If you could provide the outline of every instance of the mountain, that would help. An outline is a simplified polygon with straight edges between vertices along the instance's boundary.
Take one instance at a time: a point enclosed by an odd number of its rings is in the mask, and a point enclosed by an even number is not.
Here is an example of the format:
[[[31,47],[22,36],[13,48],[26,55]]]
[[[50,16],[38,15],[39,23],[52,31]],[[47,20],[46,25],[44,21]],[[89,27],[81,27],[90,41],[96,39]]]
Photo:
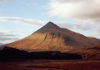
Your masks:
[[[97,44],[96,44],[92,46],[87,47],[80,49],[67,52],[65,53],[77,54],[81,55],[83,59],[99,59],[100,61],[100,43],[99,43]]]
[[[0,43],[0,46],[4,44],[2,43]]]
[[[5,47],[1,46],[5,44],[1,43],[0,43],[0,50],[4,48]]]
[[[100,42],[100,40],[99,40],[95,38],[89,38],[81,34],[77,33],[65,28],[61,28],[52,22],[48,22],[48,23],[38,30],[30,35],[24,38],[19,40],[6,45],[8,47],[16,48],[17,49],[32,50],[52,50],[56,51],[57,49],[57,51],[66,50],[77,49],[85,47],[92,45],[93,45]]]

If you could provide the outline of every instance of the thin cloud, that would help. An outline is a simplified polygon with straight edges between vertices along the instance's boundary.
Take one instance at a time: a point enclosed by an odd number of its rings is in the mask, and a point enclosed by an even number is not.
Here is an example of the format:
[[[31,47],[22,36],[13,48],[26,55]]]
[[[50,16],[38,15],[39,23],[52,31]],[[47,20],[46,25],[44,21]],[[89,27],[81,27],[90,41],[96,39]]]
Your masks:
[[[66,3],[70,2],[68,3],[72,2],[70,3],[77,2],[75,3],[86,1],[88,0],[50,0],[52,1],[56,1],[64,3],[68,2]]]
[[[39,20],[31,19],[27,19],[16,17],[0,17],[0,20],[3,21],[8,21],[18,23],[27,25],[34,26],[41,26],[45,24],[43,23],[47,23],[46,22]]]
[[[97,25],[93,24],[87,22],[86,24],[86,21],[82,21],[81,23],[81,21],[77,21],[71,20],[69,24],[68,20],[69,21],[68,19],[66,22],[53,22],[56,24],[60,26],[61,27],[67,28],[71,30],[72,29],[78,29],[85,30],[92,31],[96,33],[98,36],[100,34],[99,31],[99,29],[97,29],[97,26],[100,26],[99,24],[95,24]],[[46,21],[37,20],[33,19],[27,19],[16,17],[0,17],[0,20],[3,21],[7,21],[21,24],[33,26],[39,26],[40,27],[47,23]],[[15,33],[16,32],[21,33],[25,32],[23,33],[27,32],[30,33],[28,32],[33,33],[33,31],[10,31],[10,33]],[[88,21],[89,21],[89,20],[88,19]],[[99,23],[99,20],[98,21]],[[7,30],[7,32],[8,32],[8,31]]]
[[[35,31],[31,30],[20,31],[12,30],[0,30],[0,43],[5,43],[6,44],[20,39],[23,38],[29,34],[31,34]],[[21,36],[20,34],[21,32]]]
[[[35,5],[35,6],[39,4],[37,3],[28,3],[24,1],[21,2],[25,5],[31,6],[29,5]]]
[[[18,39],[19,35],[15,35],[6,33],[4,32],[0,32],[0,43],[9,43],[19,39],[19,37]]]
[[[24,24],[24,25],[30,25],[30,26],[42,26],[47,23],[46,21],[36,20],[35,19],[23,19],[23,18],[19,18],[19,17],[0,17],[0,19],[1,21],[10,21],[10,22],[15,22],[16,23]],[[80,23],[80,22],[76,22],[74,21],[74,24],[73,21],[70,23],[67,20],[66,22],[54,22],[56,24],[60,26],[61,26],[66,28],[70,28],[70,29],[82,29],[82,30],[88,30],[90,28],[91,24],[87,24],[87,25],[83,24]],[[87,26],[87,25],[89,25]]]
[[[0,32],[7,33],[33,33],[35,31],[33,30],[29,30],[21,31],[9,30],[0,30]]]
[[[70,29],[79,29],[84,30],[88,30],[92,27],[88,24],[86,25],[84,24],[80,24],[72,23],[74,24],[68,23],[59,23],[59,26]]]
[[[12,1],[10,0],[0,0],[0,3]]]
[[[96,33],[96,36],[100,37],[100,24],[96,25],[98,26],[93,26],[95,27],[91,28],[90,32],[91,31]]]

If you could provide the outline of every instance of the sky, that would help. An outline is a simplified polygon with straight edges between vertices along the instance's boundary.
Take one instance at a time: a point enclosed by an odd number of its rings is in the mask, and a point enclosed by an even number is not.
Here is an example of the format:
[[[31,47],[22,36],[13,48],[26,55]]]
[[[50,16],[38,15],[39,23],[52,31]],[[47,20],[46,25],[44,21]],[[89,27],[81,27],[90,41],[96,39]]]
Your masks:
[[[100,38],[100,0],[0,0],[0,43],[6,44],[23,38],[31,34],[37,30],[50,21],[54,22],[54,23],[63,28],[66,28],[84,35],[87,36],[92,36],[98,38]]]

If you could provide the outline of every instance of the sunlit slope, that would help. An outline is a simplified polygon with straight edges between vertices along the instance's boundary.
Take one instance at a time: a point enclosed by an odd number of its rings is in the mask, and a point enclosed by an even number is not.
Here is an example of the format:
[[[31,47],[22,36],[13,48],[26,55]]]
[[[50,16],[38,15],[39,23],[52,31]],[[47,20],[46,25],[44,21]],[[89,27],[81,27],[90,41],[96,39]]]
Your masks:
[[[66,50],[77,49],[92,45],[100,42],[98,39],[94,38],[92,39],[91,37],[91,39],[87,37],[86,37],[83,35],[69,30],[64,28],[60,28],[60,27],[51,22],[48,22],[48,23],[38,30],[30,35],[22,39],[11,43],[7,45],[6,46],[19,49],[31,49],[38,50],[36,49],[41,50],[58,50],[56,51],[62,50]]]

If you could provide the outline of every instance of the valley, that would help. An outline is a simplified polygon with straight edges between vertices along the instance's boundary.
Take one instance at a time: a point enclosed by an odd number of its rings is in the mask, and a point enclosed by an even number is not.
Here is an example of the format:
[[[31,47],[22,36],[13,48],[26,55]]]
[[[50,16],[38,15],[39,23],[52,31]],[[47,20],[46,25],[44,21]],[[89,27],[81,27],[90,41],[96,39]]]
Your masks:
[[[32,59],[28,60],[10,60],[2,62],[0,62],[0,70],[100,70],[100,60],[35,60]]]
[[[58,26],[52,22],[48,22],[48,23],[35,32],[28,36],[24,38],[13,42],[2,46],[0,46],[2,48],[0,51],[0,70],[100,70],[100,40],[96,38],[92,37],[88,37],[83,35],[79,33],[74,32],[66,28],[62,28]]]

